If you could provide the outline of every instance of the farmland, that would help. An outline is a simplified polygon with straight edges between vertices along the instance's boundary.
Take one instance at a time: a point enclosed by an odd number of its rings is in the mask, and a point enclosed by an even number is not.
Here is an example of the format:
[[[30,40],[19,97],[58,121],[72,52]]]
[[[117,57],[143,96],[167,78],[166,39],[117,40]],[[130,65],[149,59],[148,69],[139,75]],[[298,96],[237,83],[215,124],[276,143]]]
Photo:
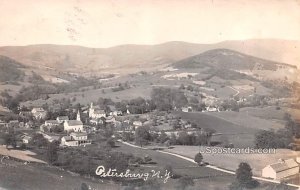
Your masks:
[[[291,158],[298,156],[300,156],[300,152],[284,149],[277,149],[275,154],[217,154],[203,153],[204,161],[216,166],[227,169],[232,171],[236,170],[240,162],[245,162],[249,163],[252,168],[255,175],[260,177],[262,168],[269,164],[277,162],[280,158],[284,159]],[[165,151],[174,153],[182,155],[187,157],[192,158],[199,152],[199,146],[175,146],[171,149],[165,149]],[[201,147],[201,150],[203,150],[207,147]]]

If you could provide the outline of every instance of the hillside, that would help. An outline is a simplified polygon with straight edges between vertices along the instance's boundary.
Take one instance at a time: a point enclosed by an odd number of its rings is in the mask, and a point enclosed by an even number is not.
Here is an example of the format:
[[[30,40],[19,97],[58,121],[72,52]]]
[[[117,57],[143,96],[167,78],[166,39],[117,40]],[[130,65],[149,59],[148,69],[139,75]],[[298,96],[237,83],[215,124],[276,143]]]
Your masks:
[[[288,64],[279,63],[258,58],[235,51],[227,49],[213,49],[215,50],[210,50],[200,54],[185,59],[178,62],[174,64],[175,67],[180,68],[192,68],[211,67],[219,69],[244,70],[267,70],[276,71],[278,67],[287,67],[296,68],[295,66],[287,65]]]
[[[24,72],[19,69],[25,67],[16,61],[8,57],[0,55],[0,82],[12,81],[16,81],[22,79],[23,75],[24,77]]]
[[[89,48],[78,46],[47,45],[14,46],[0,47],[0,55],[5,55],[34,68],[74,72],[92,72],[96,73],[103,72],[130,73],[142,70],[153,70],[158,69],[175,62],[204,52],[209,50],[223,48],[238,51],[253,56],[274,61],[296,65],[300,63],[300,54],[297,52],[300,46],[300,42],[296,41],[280,40],[273,40],[256,40],[234,41],[227,41],[215,44],[197,44],[182,42],[169,42],[157,45],[124,45],[108,48]]]

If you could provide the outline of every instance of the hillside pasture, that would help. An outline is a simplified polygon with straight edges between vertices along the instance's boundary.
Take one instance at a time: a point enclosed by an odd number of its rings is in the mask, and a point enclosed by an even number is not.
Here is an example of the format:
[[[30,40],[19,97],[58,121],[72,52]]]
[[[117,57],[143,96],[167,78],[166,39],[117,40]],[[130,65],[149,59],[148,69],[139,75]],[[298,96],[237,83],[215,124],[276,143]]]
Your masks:
[[[231,143],[232,143],[237,147],[253,147],[254,145],[254,135],[260,130],[258,129],[250,126],[244,125],[239,125],[232,122],[228,120],[214,116],[213,114],[210,115],[205,113],[197,112],[192,113],[178,112],[174,112],[174,114],[180,117],[184,120],[185,120],[196,123],[200,128],[206,129],[215,130],[218,135],[217,137],[216,135],[216,140],[222,139],[223,137],[227,139]]]
[[[224,120],[228,121],[237,125],[251,128],[255,129],[259,129],[264,130],[272,129],[276,130],[277,129],[284,128],[284,122],[280,120],[271,120],[267,118],[257,117],[250,114],[247,114],[247,112],[241,111],[239,112],[227,111],[225,112],[206,112],[205,114],[220,118]]]

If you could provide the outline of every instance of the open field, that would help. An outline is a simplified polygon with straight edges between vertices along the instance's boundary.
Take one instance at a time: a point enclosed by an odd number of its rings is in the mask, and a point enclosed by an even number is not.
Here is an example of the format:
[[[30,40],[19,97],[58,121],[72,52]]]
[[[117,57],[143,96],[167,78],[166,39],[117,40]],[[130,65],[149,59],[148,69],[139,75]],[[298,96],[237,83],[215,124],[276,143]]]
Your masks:
[[[86,179],[77,175],[75,175],[66,171],[60,170],[56,168],[45,165],[35,165],[33,164],[25,165],[22,163],[14,161],[10,161],[10,165],[0,164],[0,186],[7,189],[30,190],[80,190],[81,183],[85,183],[93,189],[110,190],[117,190],[121,187],[119,185],[98,179]]]
[[[300,156],[300,152],[284,149],[277,149],[275,154],[218,154],[202,153],[205,162],[207,162],[213,165],[233,171],[236,170],[240,162],[245,162],[249,163],[252,168],[253,172],[256,176],[261,176],[261,172],[262,168],[269,164],[277,162],[280,158],[284,159],[289,158],[294,158]],[[165,151],[179,154],[187,157],[192,158],[200,151],[199,146],[175,146],[171,149],[165,149]],[[200,150],[205,150],[206,147],[202,146]]]
[[[16,150],[11,149],[13,150],[5,149],[7,148],[3,145],[1,146],[0,147],[0,155],[7,156],[8,156],[22,160],[32,162],[45,163],[44,161],[31,157],[36,155],[36,154],[32,152],[27,150],[26,151]]]
[[[272,129],[276,130],[277,129],[284,128],[284,122],[281,120],[274,120],[266,119],[259,117],[253,116],[247,113],[247,111],[234,112],[232,111],[227,111],[225,112],[206,112],[205,114],[220,118],[230,122],[241,126],[242,127],[247,127],[255,129],[260,129],[265,130]]]
[[[162,168],[167,165],[172,166],[174,172],[177,174],[190,176],[195,179],[195,186],[190,189],[199,189],[201,186],[203,190],[209,187],[213,189],[218,188],[224,189],[224,186],[228,186],[234,180],[234,176],[208,168],[204,167],[199,167],[194,163],[175,157],[171,155],[160,153],[156,151],[152,150],[147,150],[136,148],[126,145],[119,143],[117,143],[119,147],[115,151],[120,151],[128,153],[131,153],[136,156],[143,157],[148,154],[156,164],[151,167],[152,169],[157,170]],[[174,189],[177,181],[172,179],[163,185],[163,189]]]
[[[253,147],[254,138],[254,134],[259,130],[256,128],[252,128],[248,126],[244,126],[236,124],[221,118],[211,115],[209,115],[205,113],[192,113],[178,112],[174,112],[174,113],[182,118],[182,119],[196,123],[200,127],[206,129],[212,129],[216,130],[216,133],[225,137],[228,138],[229,142],[234,144],[235,147]]]

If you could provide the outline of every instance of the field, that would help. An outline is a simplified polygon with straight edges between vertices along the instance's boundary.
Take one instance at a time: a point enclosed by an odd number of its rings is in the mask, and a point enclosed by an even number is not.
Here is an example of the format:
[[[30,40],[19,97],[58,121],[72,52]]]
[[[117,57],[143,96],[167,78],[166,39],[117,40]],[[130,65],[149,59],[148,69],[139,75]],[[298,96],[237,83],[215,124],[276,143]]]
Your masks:
[[[220,136],[223,136],[228,139],[230,143],[233,143],[235,147],[253,147],[254,139],[254,134],[259,130],[256,128],[252,128],[249,126],[245,126],[236,124],[230,121],[217,117],[212,114],[211,115],[204,113],[190,113],[178,112],[174,112],[174,113],[182,118],[182,119],[196,123],[200,127],[206,129],[212,129],[216,131],[216,133],[220,134]]]
[[[240,111],[241,113],[245,113],[252,116],[257,117],[268,120],[277,121],[282,121],[286,112],[290,112],[285,108],[282,108],[278,110],[275,106],[267,106],[265,107],[253,107],[241,108]]]
[[[32,162],[45,163],[44,161],[31,157],[36,155],[36,154],[30,151],[26,150],[26,151],[17,150],[13,150],[5,149],[7,148],[3,145],[1,146],[0,147],[0,155],[7,156],[15,158],[26,161]]]
[[[204,113],[211,116],[217,117],[243,127],[247,127],[249,128],[265,130],[272,129],[276,130],[284,127],[284,122],[281,120],[270,119],[266,118],[260,117],[253,112],[252,114],[244,110],[237,112],[230,111],[222,112],[210,112]],[[269,116],[268,114],[268,117],[272,117],[271,112]],[[260,108],[255,109],[258,111],[259,109]],[[275,114],[274,117],[276,117]]]
[[[275,154],[215,154],[203,153],[204,161],[216,166],[227,169],[232,171],[236,170],[240,162],[245,162],[249,163],[253,170],[254,175],[260,176],[262,168],[269,164],[275,163],[281,158],[285,159],[288,158],[294,158],[300,156],[300,152],[293,151],[285,149],[277,149]],[[174,146],[174,148],[164,150],[166,151],[179,154],[187,157],[192,158],[199,152],[199,146]],[[201,150],[203,150],[207,147],[202,147]]]
[[[56,168],[45,165],[37,165],[33,164],[25,165],[22,163],[14,161],[10,161],[9,165],[0,164],[0,190],[1,187],[9,189],[35,190],[80,190],[81,183],[85,183],[89,185],[92,189],[111,190],[117,190],[121,187],[113,183],[107,181],[103,181],[99,179],[86,179],[77,175],[75,175],[66,171],[60,170]]]
[[[172,166],[173,170],[176,174],[190,176],[194,178],[196,184],[202,184],[203,189],[207,189],[209,187],[213,189],[217,188],[221,188],[230,184],[234,180],[234,176],[204,167],[199,167],[195,164],[185,160],[166,154],[160,153],[156,151],[152,150],[147,150],[135,148],[124,144],[118,143],[119,148],[116,148],[116,151],[120,151],[132,154],[136,156],[143,157],[148,154],[156,164],[152,165],[151,169],[157,170],[162,168],[168,165]],[[163,186],[166,189],[174,189],[174,184],[176,184],[176,180],[171,180]],[[198,185],[196,189],[200,189]]]

